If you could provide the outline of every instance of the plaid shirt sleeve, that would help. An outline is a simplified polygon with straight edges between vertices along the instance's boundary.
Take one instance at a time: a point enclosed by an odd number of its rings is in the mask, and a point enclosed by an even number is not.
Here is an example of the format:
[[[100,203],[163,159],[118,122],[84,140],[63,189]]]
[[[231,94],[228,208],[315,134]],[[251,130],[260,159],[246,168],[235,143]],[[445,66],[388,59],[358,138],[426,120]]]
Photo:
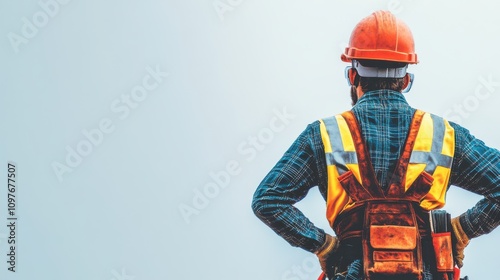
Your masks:
[[[319,153],[323,150],[323,146],[319,130],[319,121],[308,126],[301,134],[260,184],[254,194],[252,205],[253,210],[257,217],[293,246],[302,248],[313,253],[324,243],[326,233],[321,229],[316,227],[300,210],[293,206],[297,202],[303,199],[312,187],[319,186],[323,197],[326,184],[326,165],[324,155]]]
[[[450,181],[451,184],[485,197],[476,204],[476,205],[461,215],[460,220],[462,226],[469,238],[477,237],[490,232],[496,228],[500,223],[500,152],[493,148],[486,146],[484,142],[471,135],[468,130],[456,124],[451,123],[455,130],[456,145],[456,149]]]

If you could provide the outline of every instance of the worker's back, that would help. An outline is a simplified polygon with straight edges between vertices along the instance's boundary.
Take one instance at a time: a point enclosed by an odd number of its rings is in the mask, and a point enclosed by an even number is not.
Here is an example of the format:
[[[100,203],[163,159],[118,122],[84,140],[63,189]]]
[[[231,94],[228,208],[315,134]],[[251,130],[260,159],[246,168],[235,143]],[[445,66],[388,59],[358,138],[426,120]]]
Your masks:
[[[385,90],[379,90],[366,93],[363,97],[352,109],[360,125],[362,135],[367,146],[376,177],[382,188],[386,188],[400,155],[406,139],[413,114],[416,110],[409,106],[404,97],[400,92]]]

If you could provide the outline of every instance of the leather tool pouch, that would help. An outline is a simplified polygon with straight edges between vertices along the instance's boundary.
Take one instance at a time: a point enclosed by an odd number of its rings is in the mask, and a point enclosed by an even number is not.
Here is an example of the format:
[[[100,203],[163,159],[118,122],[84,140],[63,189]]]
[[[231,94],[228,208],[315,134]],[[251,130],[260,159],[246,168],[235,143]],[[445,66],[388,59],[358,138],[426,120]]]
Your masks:
[[[420,236],[412,203],[408,201],[395,200],[393,201],[368,201],[365,210],[365,224],[362,237],[365,275],[366,279],[379,279],[385,275],[404,275],[404,279],[422,279],[422,256]]]
[[[442,233],[431,233],[433,246],[436,258],[436,264],[438,272],[454,272],[454,266],[452,248],[451,232],[444,232]]]

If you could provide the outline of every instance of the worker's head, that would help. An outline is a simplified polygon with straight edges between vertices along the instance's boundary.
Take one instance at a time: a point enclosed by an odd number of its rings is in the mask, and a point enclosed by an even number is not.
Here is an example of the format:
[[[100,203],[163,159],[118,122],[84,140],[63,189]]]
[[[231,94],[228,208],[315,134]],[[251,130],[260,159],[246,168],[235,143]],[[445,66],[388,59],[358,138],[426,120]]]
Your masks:
[[[342,61],[351,63],[351,66],[346,68],[346,77],[351,87],[351,96],[353,100],[353,104],[357,103],[357,98],[363,93],[368,91],[380,89],[388,89],[401,92],[407,92],[411,87],[414,76],[406,72],[408,64],[414,64],[418,62],[416,53],[414,51],[414,42],[412,34],[407,25],[402,21],[398,19],[391,13],[387,11],[377,11],[360,21],[354,29],[351,35],[349,45],[341,56]]]

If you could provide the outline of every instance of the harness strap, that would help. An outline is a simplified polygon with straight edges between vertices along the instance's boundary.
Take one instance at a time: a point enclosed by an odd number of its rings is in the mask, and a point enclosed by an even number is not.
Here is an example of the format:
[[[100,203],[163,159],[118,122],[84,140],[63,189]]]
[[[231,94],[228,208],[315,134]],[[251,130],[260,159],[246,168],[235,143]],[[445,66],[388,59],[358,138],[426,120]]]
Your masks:
[[[365,193],[365,197],[379,198],[392,197],[403,197],[405,194],[405,186],[406,174],[416,139],[423,117],[425,113],[420,110],[416,110],[412,119],[409,131],[402,154],[395,169],[388,188],[385,194],[375,176],[374,169],[364,140],[361,134],[359,124],[353,112],[351,111],[344,112],[342,115],[346,121],[352,136],[355,145],[359,168],[362,181],[360,185],[361,189],[356,191]],[[423,190],[411,190],[409,197],[424,195]]]
[[[368,197],[381,198],[385,197],[384,193],[381,188],[376,178],[375,174],[367,148],[364,140],[361,135],[360,128],[359,124],[353,112],[351,111],[345,111],[342,115],[346,121],[352,136],[356,151],[360,173],[362,180],[361,185],[362,189],[370,196]]]
[[[415,142],[424,114],[424,111],[416,110],[414,114],[404,148],[404,149],[397,164],[387,190],[387,197],[402,197],[405,193],[405,186],[406,174],[408,166],[412,152]]]

